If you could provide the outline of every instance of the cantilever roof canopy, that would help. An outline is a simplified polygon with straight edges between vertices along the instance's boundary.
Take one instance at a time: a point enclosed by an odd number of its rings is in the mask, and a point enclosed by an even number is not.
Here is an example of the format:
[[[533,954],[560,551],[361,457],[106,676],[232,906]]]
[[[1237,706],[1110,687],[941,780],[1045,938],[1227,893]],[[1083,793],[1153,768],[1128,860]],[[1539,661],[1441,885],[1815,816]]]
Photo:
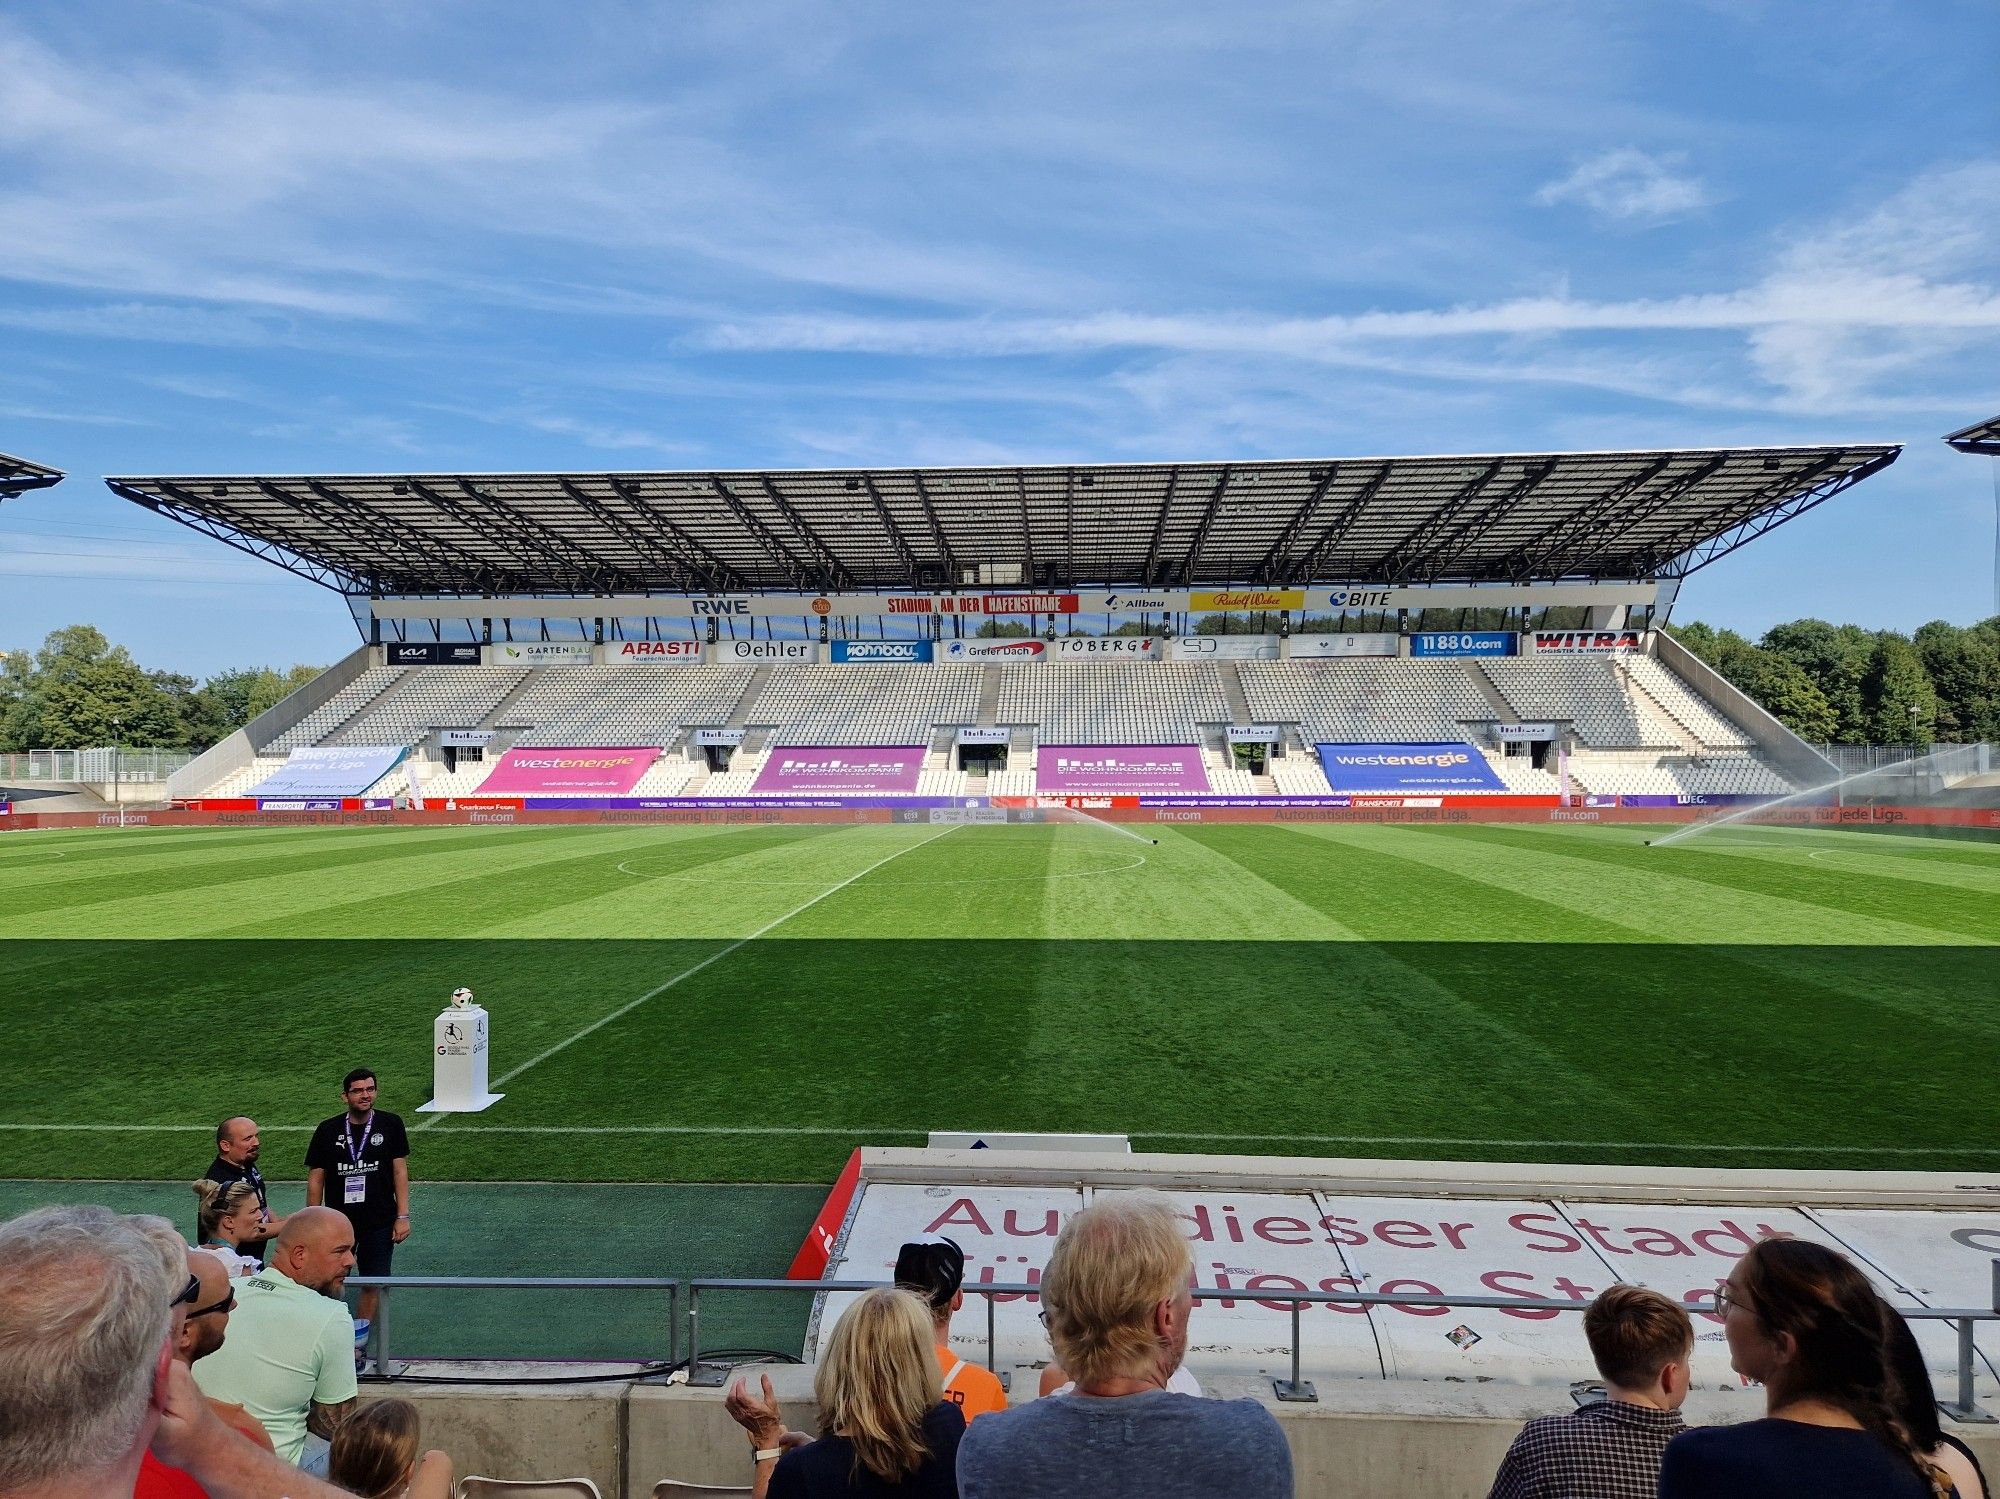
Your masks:
[[[43,488],[56,484],[64,477],[60,471],[0,452],[0,499],[12,498],[31,489]]]
[[[988,586],[1274,586],[1326,581],[1408,584],[1682,577],[1894,462],[1897,445],[978,468],[661,472],[580,474],[129,477],[106,481],[121,496],[349,595],[587,595],[607,593],[917,591]]]
[[[1963,452],[2000,456],[2000,415],[1987,421],[1978,423],[1948,435],[1944,441]]]

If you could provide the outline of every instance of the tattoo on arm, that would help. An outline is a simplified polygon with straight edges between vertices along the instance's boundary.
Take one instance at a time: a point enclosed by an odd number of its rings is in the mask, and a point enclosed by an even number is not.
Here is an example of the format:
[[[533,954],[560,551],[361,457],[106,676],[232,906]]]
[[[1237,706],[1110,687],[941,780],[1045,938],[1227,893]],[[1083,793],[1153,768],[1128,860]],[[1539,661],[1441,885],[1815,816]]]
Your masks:
[[[358,1405],[358,1396],[342,1402],[330,1405],[314,1402],[310,1404],[306,1424],[309,1432],[330,1442],[340,1426]]]

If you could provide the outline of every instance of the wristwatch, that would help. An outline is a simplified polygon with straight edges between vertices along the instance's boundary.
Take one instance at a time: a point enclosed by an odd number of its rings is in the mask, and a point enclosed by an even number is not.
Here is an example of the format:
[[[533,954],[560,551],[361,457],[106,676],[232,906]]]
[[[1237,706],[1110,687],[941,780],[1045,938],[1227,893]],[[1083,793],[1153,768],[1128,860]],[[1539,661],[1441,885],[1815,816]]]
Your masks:
[[[753,1450],[753,1463],[759,1463],[769,1460],[774,1460],[782,1456],[784,1449],[780,1447],[772,1447]]]

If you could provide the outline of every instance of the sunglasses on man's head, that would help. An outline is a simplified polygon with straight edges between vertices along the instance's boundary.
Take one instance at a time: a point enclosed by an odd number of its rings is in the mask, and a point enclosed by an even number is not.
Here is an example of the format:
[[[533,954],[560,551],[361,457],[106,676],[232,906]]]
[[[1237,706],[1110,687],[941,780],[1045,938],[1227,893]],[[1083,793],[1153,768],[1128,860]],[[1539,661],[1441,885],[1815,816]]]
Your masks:
[[[223,1300],[205,1307],[191,1310],[187,1315],[189,1321],[212,1314],[232,1312],[236,1305],[236,1299],[233,1288]]]
[[[186,1304],[191,1304],[198,1300],[200,1289],[199,1277],[190,1273],[186,1286],[169,1303],[169,1309]]]

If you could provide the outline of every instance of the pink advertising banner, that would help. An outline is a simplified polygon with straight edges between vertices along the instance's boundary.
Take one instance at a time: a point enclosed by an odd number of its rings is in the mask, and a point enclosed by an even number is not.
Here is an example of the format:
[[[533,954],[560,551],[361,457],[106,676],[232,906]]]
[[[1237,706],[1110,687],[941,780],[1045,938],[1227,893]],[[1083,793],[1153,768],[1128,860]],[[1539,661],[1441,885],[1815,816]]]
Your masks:
[[[659,747],[516,747],[505,752],[493,772],[479,785],[477,795],[524,795],[592,793],[613,796],[628,795],[662,752]]]
[[[1043,746],[1037,752],[1037,791],[1045,794],[1202,793],[1210,791],[1199,747],[1189,745],[1091,746]]]
[[[754,794],[863,795],[914,793],[926,750],[921,746],[858,746],[804,747],[782,746],[772,750],[752,789]]]

